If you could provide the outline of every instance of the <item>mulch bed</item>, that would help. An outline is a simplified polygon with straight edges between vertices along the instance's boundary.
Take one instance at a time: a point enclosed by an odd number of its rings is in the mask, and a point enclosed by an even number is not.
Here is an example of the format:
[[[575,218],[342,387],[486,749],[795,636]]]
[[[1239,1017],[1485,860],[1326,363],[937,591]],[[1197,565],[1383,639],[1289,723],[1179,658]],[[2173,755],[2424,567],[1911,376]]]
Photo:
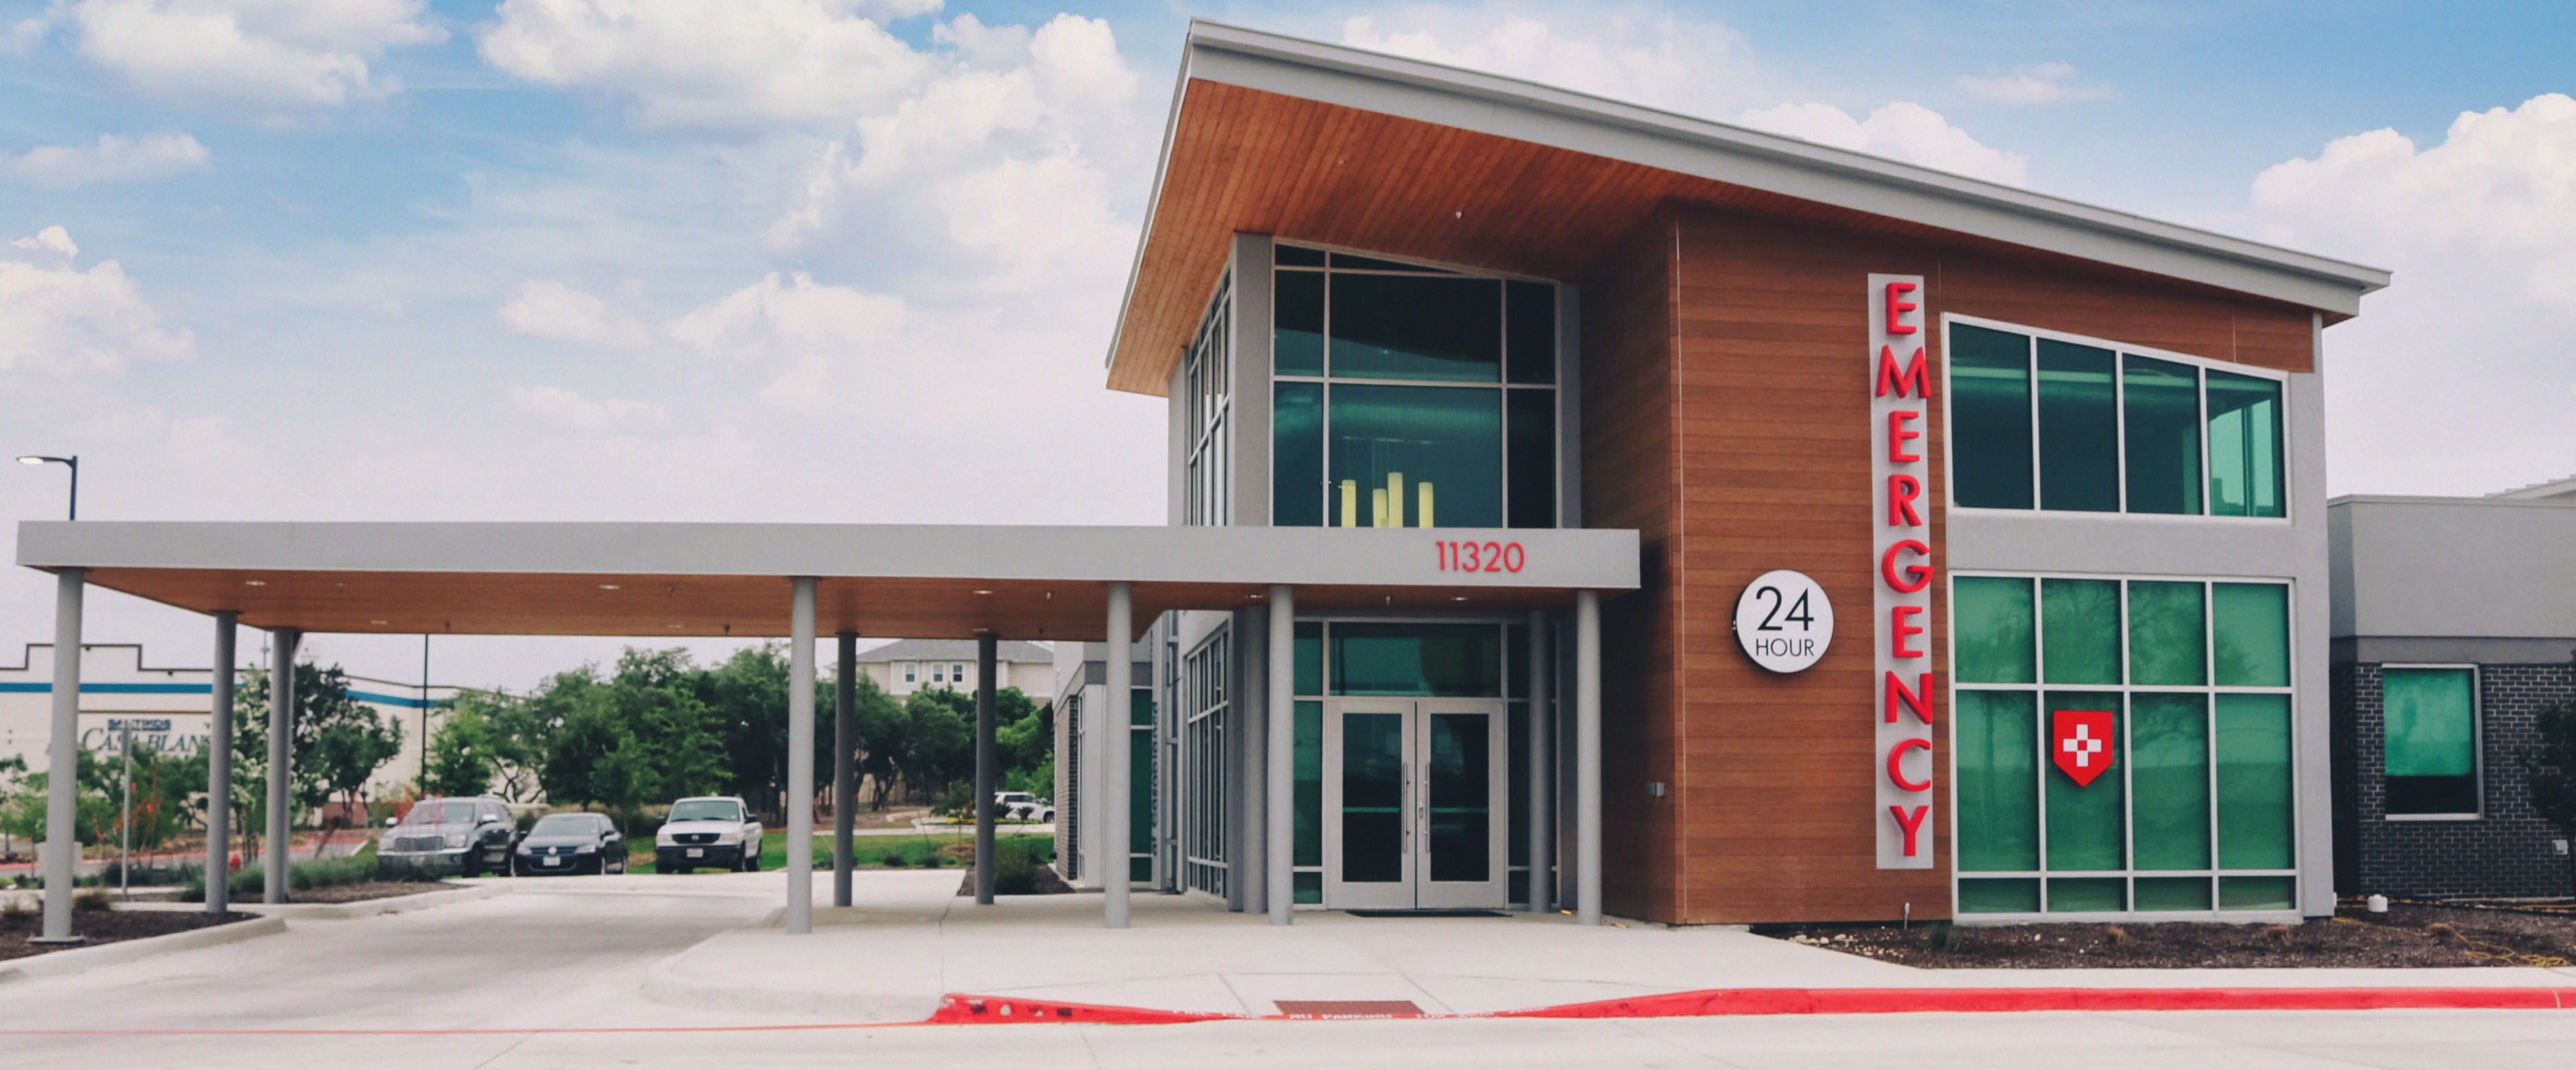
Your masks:
[[[395,897],[446,890],[446,885],[433,882],[396,882],[377,881],[372,882],[295,890],[290,893],[290,903],[338,904]]]
[[[2576,960],[2576,916],[2546,911],[2400,903],[2375,916],[2354,905],[2340,910],[2337,918],[2290,925],[2204,923],[2102,924],[2051,923],[1987,926],[1869,925],[1756,926],[1756,933],[1904,965],[1929,968],[2160,968],[2565,966]],[[1951,943],[1945,949],[1934,945],[1946,928]]]
[[[76,912],[72,931],[86,938],[84,943],[75,945],[30,945],[29,938],[42,934],[41,912],[0,914],[0,960],[19,958],[72,947],[91,946],[186,931],[244,920],[249,916],[237,911],[221,917],[201,912],[86,910]]]

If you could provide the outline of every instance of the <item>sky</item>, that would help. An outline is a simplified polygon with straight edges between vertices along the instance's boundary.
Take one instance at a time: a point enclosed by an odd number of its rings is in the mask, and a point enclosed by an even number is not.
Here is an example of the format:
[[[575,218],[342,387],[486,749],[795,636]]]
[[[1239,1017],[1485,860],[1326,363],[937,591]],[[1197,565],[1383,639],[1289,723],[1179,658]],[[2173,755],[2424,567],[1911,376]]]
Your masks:
[[[138,520],[681,520],[957,523],[1163,523],[1162,401],[1104,390],[1103,358],[1133,252],[1189,18],[1198,17],[1471,67],[1781,133],[2393,270],[2397,282],[2326,334],[2329,493],[2476,494],[2576,474],[2576,353],[2564,326],[2576,312],[2576,5],[2333,3],[1063,3],[821,0],[13,0],[0,3],[0,452],[81,455],[83,517]],[[618,640],[447,637],[430,644],[437,683],[525,689],[550,672],[617,655]],[[154,664],[203,664],[210,628],[196,616],[99,591],[90,598],[90,642],[142,642]],[[0,665],[51,635],[51,578],[15,567],[0,573]],[[307,649],[364,677],[419,679],[420,638],[321,635]],[[62,515],[62,469],[0,468],[0,548],[14,556],[14,521]]]

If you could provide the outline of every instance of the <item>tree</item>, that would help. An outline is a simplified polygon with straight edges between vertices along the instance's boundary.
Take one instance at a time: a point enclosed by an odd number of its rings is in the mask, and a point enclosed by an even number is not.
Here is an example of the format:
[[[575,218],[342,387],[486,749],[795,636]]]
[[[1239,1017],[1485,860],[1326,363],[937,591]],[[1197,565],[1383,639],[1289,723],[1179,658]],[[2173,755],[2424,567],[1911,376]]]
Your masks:
[[[464,694],[452,701],[448,712],[431,736],[421,790],[428,796],[477,796],[489,791],[497,769],[491,726],[481,700],[468,703]]]
[[[913,692],[905,702],[906,730],[897,764],[900,776],[915,800],[930,801],[952,783],[973,773],[973,696],[955,691],[927,688]]]
[[[304,808],[320,807],[338,793],[354,804],[366,780],[400,751],[402,735],[398,719],[385,718],[350,696],[346,675],[337,665],[326,668],[300,662],[296,667],[295,696],[290,746],[293,803]],[[255,821],[264,816],[266,768],[266,729],[271,686],[268,672],[254,668],[244,674],[244,684],[236,693],[235,739],[236,747],[235,780],[237,808],[263,811],[244,815],[243,830],[256,828]],[[247,785],[257,805],[240,807],[237,797]]]
[[[870,809],[881,811],[901,771],[911,722],[907,709],[878,687],[871,677],[861,673],[854,682],[854,718],[856,733],[856,773],[867,777],[871,786]]]
[[[2534,811],[2572,841],[2576,841],[2576,694],[2541,709],[2535,720],[2537,744],[2522,755],[2522,764]],[[2571,889],[2576,891],[2576,852],[2570,852]],[[2571,652],[2570,678],[2576,678],[2576,652]]]
[[[620,658],[615,675],[603,680],[594,665],[556,675],[524,701],[528,733],[538,736],[534,766],[548,798],[630,813],[644,803],[718,791],[726,782],[721,718],[698,695],[699,680],[684,650],[645,651],[629,648]]]

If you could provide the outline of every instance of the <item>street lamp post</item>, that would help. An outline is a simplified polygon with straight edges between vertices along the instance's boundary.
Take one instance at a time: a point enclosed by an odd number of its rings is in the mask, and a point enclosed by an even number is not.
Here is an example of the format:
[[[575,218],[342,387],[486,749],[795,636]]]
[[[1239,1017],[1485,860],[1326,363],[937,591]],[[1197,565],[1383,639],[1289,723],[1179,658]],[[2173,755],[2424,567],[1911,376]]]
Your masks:
[[[77,495],[79,458],[75,455],[61,457],[38,455],[23,455],[17,458],[19,463],[30,465],[39,465],[51,463],[66,465],[70,471],[70,502],[68,520],[77,520]]]

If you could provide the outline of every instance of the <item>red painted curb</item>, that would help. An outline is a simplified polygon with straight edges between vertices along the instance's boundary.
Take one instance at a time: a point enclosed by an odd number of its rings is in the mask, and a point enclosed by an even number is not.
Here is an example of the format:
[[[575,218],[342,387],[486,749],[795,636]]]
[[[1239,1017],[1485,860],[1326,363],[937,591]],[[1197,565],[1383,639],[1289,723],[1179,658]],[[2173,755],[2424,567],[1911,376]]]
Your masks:
[[[1729,989],[1688,992],[1497,1013],[1490,1017],[1537,1018],[1628,1018],[1794,1014],[1993,1013],[2060,1011],[2467,1009],[2559,1009],[2569,1006],[2576,989],[2503,987],[2190,988],[1921,988]]]
[[[2012,1013],[2074,1011],[2478,1009],[2563,1009],[2576,1007],[2576,988],[2495,987],[2123,988],[1809,988],[1704,990],[1474,1015],[1386,1015],[1390,1018],[1513,1018],[1576,1019],[1835,1014],[1956,1013]],[[1309,1015],[1245,1015],[1165,1010],[952,994],[924,1025],[1073,1023],[1151,1025],[1228,1020],[1297,1021],[1336,1020]]]

